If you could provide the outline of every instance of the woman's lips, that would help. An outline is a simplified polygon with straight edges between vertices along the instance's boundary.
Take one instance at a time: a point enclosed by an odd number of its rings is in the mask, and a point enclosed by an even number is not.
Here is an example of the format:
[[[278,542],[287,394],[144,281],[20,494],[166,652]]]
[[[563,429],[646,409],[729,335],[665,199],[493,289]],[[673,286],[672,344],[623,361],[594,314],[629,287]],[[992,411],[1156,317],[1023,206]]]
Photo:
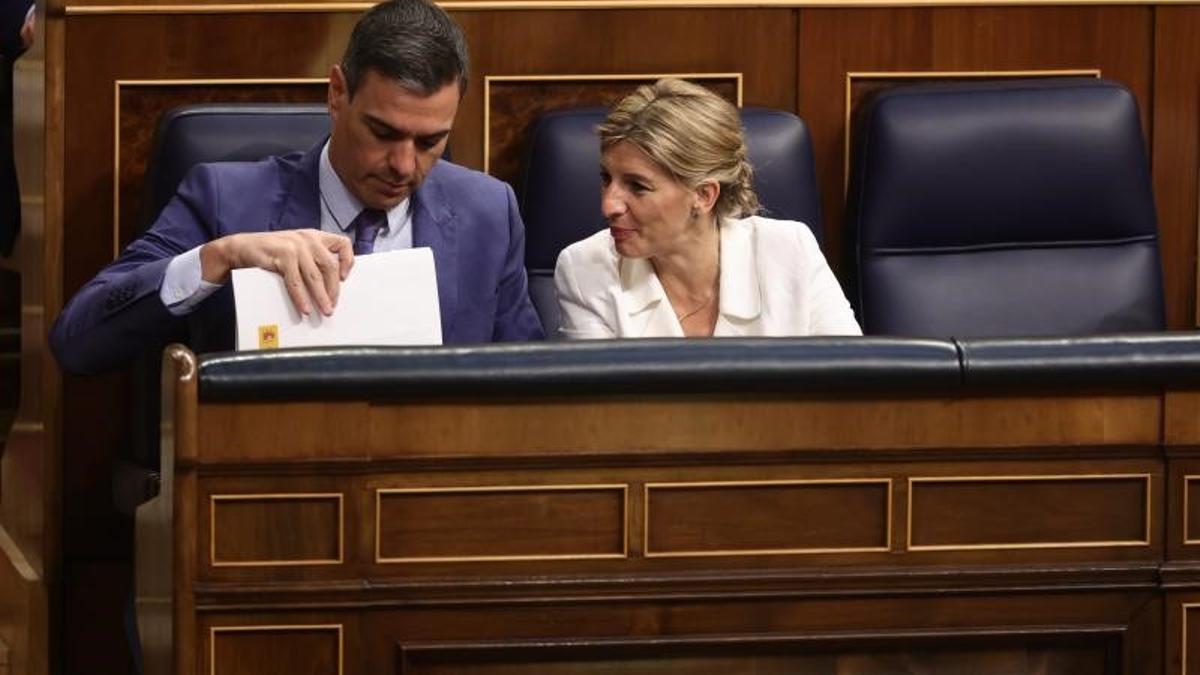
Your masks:
[[[620,241],[630,237],[635,233],[632,229],[610,226],[610,231],[611,235],[615,241]]]

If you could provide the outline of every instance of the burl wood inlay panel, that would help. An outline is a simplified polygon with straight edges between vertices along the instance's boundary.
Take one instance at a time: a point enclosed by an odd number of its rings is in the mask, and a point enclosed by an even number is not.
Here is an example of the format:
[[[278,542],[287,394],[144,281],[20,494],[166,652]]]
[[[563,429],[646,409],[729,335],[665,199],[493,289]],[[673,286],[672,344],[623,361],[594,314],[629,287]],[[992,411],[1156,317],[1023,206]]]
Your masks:
[[[1045,476],[912,478],[909,485],[909,549],[914,550],[944,550],[1113,546],[1148,546],[1150,542],[1150,477],[1146,475],[1123,475],[1119,476]]]
[[[648,73],[644,76],[627,75],[535,76],[491,77],[485,83],[486,129],[485,170],[507,182],[518,185],[522,182],[521,170],[528,147],[528,132],[543,114],[559,109],[592,106],[609,108],[640,86],[653,83],[659,76],[673,75],[685,78],[707,87],[736,105],[741,105],[741,76],[736,74]]]
[[[115,194],[118,229],[115,246],[118,250],[128,244],[149,222],[152,215],[144,212],[145,171],[151,154],[158,121],[164,113],[178,106],[207,103],[322,103],[326,100],[327,83],[300,80],[292,82],[248,80],[242,81],[184,81],[118,82],[116,159],[118,187]]]
[[[211,531],[211,562],[212,566],[259,566],[340,563],[343,557],[343,503],[340,494],[320,494],[316,495],[214,495],[210,497]]]
[[[626,556],[626,488],[622,485],[595,486],[553,486],[377,490],[377,562],[428,562],[462,560],[499,560],[613,558]]]
[[[890,480],[873,480],[828,482],[797,482],[654,484],[646,485],[646,556],[731,555],[871,551],[886,551],[889,546]]]
[[[213,627],[210,631],[209,668],[207,672],[213,675],[315,675],[341,675],[343,671],[343,638],[341,625],[315,626],[257,626]]]

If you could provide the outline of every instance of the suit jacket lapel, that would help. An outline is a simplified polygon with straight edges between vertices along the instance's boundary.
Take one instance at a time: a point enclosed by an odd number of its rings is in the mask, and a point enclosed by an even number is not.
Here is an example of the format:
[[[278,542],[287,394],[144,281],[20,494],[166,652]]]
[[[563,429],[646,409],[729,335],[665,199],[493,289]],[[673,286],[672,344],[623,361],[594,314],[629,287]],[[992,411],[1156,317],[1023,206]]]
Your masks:
[[[673,309],[650,262],[644,259],[621,258],[619,262],[620,270],[620,288],[611,290],[614,296],[621,337],[683,337],[682,329],[675,317]]]
[[[435,164],[424,182],[412,196],[413,220],[413,247],[431,247],[434,256],[442,323],[443,343],[450,340],[456,314],[458,301],[457,266],[458,257],[457,242],[457,219],[444,195]]]
[[[285,198],[275,220],[269,224],[270,231],[279,230],[309,228],[321,228],[319,174],[319,162],[321,153],[328,138],[320,142],[301,157],[298,162],[291,165],[291,174],[284,176]]]

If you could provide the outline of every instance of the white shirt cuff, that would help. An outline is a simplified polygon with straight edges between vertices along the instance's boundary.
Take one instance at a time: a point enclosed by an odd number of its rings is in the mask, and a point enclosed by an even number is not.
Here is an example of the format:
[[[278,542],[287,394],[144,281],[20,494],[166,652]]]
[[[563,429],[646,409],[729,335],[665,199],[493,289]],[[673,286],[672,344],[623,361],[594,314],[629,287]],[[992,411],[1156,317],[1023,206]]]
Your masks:
[[[200,259],[200,247],[196,247],[173,258],[167,265],[160,290],[160,298],[171,314],[177,316],[183,316],[193,312],[197,305],[222,286],[202,280],[202,267]]]

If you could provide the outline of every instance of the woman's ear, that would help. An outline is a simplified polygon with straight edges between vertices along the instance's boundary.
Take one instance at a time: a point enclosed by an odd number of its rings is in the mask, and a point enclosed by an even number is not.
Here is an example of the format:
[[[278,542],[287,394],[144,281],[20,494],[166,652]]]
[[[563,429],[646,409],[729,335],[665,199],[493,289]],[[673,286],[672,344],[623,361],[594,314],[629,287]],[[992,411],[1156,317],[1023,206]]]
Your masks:
[[[694,204],[695,210],[700,213],[707,214],[711,213],[715,207],[716,202],[720,194],[720,185],[714,180],[706,180],[699,184],[695,189],[696,202]]]

